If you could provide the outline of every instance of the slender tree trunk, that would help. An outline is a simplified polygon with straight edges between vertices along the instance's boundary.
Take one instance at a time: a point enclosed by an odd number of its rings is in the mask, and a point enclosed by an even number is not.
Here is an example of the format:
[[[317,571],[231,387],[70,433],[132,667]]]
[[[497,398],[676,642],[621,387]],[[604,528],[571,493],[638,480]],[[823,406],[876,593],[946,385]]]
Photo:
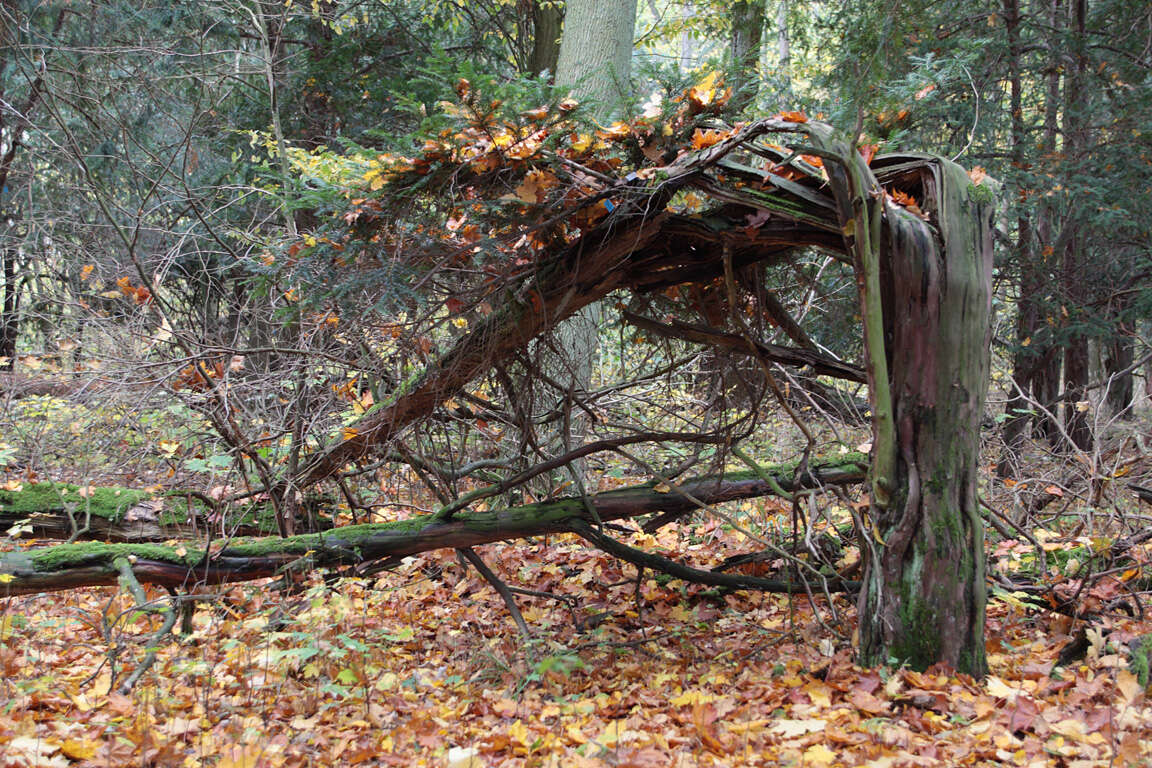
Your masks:
[[[1054,223],[1058,213],[1048,198],[1042,197],[1036,215],[1036,230],[1039,266],[1038,273],[1044,285],[1035,295],[1041,296],[1043,320],[1042,333],[1033,338],[1038,363],[1031,380],[1033,398],[1038,402],[1049,406],[1052,416],[1042,413],[1036,421],[1036,435],[1055,447],[1062,438],[1058,423],[1060,409],[1056,401],[1060,391],[1061,357],[1052,335],[1060,311],[1049,287],[1057,282],[1056,265],[1059,255],[1055,251]],[[1046,87],[1043,130],[1039,149],[1042,157],[1050,158],[1055,156],[1060,129],[1059,118],[1061,106],[1062,55],[1057,37],[1054,33],[1049,41],[1050,53],[1045,73]],[[1044,0],[1049,30],[1059,30],[1063,24],[1063,0]]]
[[[1093,436],[1088,419],[1088,408],[1084,405],[1089,381],[1089,346],[1083,316],[1090,300],[1087,255],[1087,242],[1080,220],[1079,207],[1088,201],[1073,198],[1061,239],[1065,243],[1061,273],[1064,298],[1073,323],[1073,329],[1064,346],[1064,386],[1066,397],[1064,404],[1066,428],[1073,443],[1082,450],[1092,449]],[[1065,81],[1064,131],[1067,157],[1074,169],[1088,152],[1086,74],[1087,62],[1087,0],[1073,0],[1071,11],[1074,34],[1073,58],[1070,75]]]
[[[620,110],[630,94],[630,70],[636,14],[636,0],[624,0],[608,3],[591,0],[568,0],[565,10],[564,31],[558,55],[556,79],[557,86],[567,87],[575,98],[588,104],[597,120],[605,121]],[[569,389],[559,397],[561,416],[544,440],[547,449],[565,451],[582,443],[586,430],[586,420],[581,410],[572,406],[572,398],[579,399],[589,390],[596,360],[602,311],[597,302],[585,307],[556,329],[558,355],[542,354],[541,365],[552,378]],[[554,410],[538,396],[535,409],[539,413]],[[583,476],[583,463],[576,463],[576,474]]]
[[[778,0],[775,20],[777,41],[777,63],[779,76],[782,81],[785,92],[790,94],[792,89],[792,83],[790,71],[791,65],[791,50],[788,19],[789,9],[789,0]]]
[[[535,0],[532,5],[533,46],[527,65],[527,73],[537,76],[546,71],[550,72],[555,78],[560,48],[560,42],[564,19],[563,6],[556,0]]]
[[[731,28],[730,51],[733,97],[731,103],[737,112],[744,112],[755,99],[760,85],[759,61],[761,54],[762,35],[765,18],[765,0],[742,0],[733,4],[731,15]]]
[[[1021,452],[1032,421],[1029,411],[1028,397],[1038,361],[1036,348],[1031,346],[1041,321],[1038,303],[1043,279],[1041,265],[1036,263],[1032,251],[1032,220],[1023,208],[1017,218],[1017,236],[1013,251],[1020,272],[1013,367],[1013,389],[1005,406],[1007,418],[1002,432],[1006,450],[997,467],[999,477],[1015,477],[1017,459]],[[1008,41],[1011,123],[1011,157],[1017,170],[1024,171],[1027,138],[1024,125],[1020,27],[1022,22],[1018,0],[1003,0],[1004,19]]]
[[[1133,340],[1129,336],[1117,335],[1110,340],[1107,346],[1104,359],[1105,374],[1108,378],[1107,402],[1112,413],[1125,420],[1132,420],[1134,416],[1133,402],[1134,398],[1134,377],[1131,369],[1135,360]]]
[[[19,278],[15,267],[16,249],[6,244],[0,250],[0,256],[3,260],[3,306],[0,316],[0,371],[13,371],[16,357],[16,344],[19,331]],[[7,239],[6,235],[2,238]]]

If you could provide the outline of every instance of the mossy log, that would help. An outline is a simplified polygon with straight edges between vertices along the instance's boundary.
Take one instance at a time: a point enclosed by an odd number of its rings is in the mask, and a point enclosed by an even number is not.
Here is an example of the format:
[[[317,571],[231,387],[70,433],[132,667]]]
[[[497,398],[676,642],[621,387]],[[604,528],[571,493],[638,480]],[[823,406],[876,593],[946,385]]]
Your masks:
[[[441,548],[462,548],[500,541],[571,531],[583,524],[596,523],[582,498],[565,498],[528,505],[484,511],[466,510],[446,522],[433,514],[395,522],[340,527],[326,532],[282,538],[271,537],[232,541],[208,552],[191,544],[162,544],[84,542],[0,553],[0,597],[117,583],[120,573],[117,561],[126,557],[138,582],[178,588],[249,580],[272,576],[291,563],[297,569],[359,564],[391,557],[401,557]],[[591,495],[589,501],[601,523],[651,514],[686,513],[698,508],[693,499],[710,504],[864,481],[868,457],[850,453],[838,459],[812,462],[807,472],[798,474],[794,465],[767,467],[763,473],[743,472],[694,478],[678,484],[679,492],[651,483]]]
[[[67,483],[24,483],[17,489],[0,489],[0,533],[15,529],[23,536],[42,539],[76,539],[121,542],[149,542],[188,538],[205,529],[210,510],[206,503],[179,492],[158,495],[145,490],[112,486],[79,486]],[[231,511],[226,528],[236,535],[262,535],[276,531],[274,512],[269,504],[249,503]],[[312,531],[331,527],[331,519],[316,514],[322,499],[312,494],[304,500],[296,530]]]
[[[148,491],[117,487],[81,487],[73,484],[44,482],[24,484],[0,490],[0,532],[18,528],[20,534],[40,538],[67,538],[77,534],[82,538],[136,541],[165,540],[189,534],[178,525],[177,517],[163,513],[164,501],[154,499]]]

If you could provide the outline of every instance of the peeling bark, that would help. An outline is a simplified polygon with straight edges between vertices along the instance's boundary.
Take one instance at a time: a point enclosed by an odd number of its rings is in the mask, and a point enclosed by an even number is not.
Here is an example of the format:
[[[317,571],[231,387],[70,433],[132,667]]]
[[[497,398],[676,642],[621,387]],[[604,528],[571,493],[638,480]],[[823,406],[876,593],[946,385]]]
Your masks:
[[[922,186],[939,233],[911,215],[889,207],[885,267],[890,279],[884,307],[896,432],[893,437],[896,456],[889,505],[874,508],[878,531],[877,560],[869,562],[860,604],[860,654],[865,664],[906,663],[920,670],[942,660],[958,670],[978,676],[987,672],[984,643],[985,589],[982,522],[976,498],[979,437],[989,363],[992,258],[990,190],[974,187],[962,169],[943,160],[922,169]]]

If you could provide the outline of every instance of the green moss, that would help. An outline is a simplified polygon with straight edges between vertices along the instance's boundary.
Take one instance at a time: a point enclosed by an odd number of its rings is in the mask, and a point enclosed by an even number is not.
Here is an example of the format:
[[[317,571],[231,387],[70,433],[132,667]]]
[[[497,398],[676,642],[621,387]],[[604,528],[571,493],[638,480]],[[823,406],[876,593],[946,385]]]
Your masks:
[[[1152,633],[1132,640],[1129,644],[1129,668],[1137,677],[1138,681],[1142,687],[1147,688],[1152,680]]]
[[[894,644],[890,652],[897,664],[906,664],[916,670],[923,671],[939,660],[941,643],[938,634],[938,618],[934,609],[909,589],[906,589],[901,604],[901,636]]]
[[[116,558],[134,556],[141,559],[152,560],[190,566],[201,560],[203,553],[198,550],[186,550],[183,555],[177,553],[176,548],[158,544],[134,543],[125,543],[80,542],[71,544],[58,545],[29,553],[30,559],[36,571],[43,572],[50,572],[78,566],[111,564]]]
[[[967,186],[968,198],[978,205],[992,205],[995,201],[995,192],[987,185],[978,185],[970,182]]]
[[[81,496],[79,486],[62,483],[35,483],[26,485],[19,491],[0,490],[0,512],[20,516],[41,513],[63,512],[68,506],[73,506],[78,513],[90,513],[94,516],[117,523],[128,509],[149,498],[151,494],[144,491],[117,487],[91,487],[89,495]]]

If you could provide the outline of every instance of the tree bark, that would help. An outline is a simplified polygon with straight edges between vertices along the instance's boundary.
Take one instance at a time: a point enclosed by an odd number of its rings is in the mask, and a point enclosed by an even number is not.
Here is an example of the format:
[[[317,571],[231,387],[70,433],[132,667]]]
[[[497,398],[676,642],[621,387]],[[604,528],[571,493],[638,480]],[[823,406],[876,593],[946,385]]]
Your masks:
[[[1074,445],[1081,450],[1090,450],[1093,444],[1093,435],[1088,419],[1089,408],[1084,405],[1089,381],[1089,343],[1084,317],[1091,297],[1087,258],[1087,239],[1084,235],[1080,207],[1088,202],[1082,199],[1073,199],[1066,217],[1065,230],[1060,236],[1063,243],[1061,278],[1067,313],[1073,325],[1064,345],[1064,388],[1067,395],[1064,404],[1066,430]],[[1064,132],[1067,156],[1073,173],[1087,154],[1087,38],[1086,24],[1087,0],[1073,0],[1072,13],[1073,34],[1073,63],[1070,74],[1065,80]],[[1068,188],[1075,188],[1075,180],[1069,180]]]
[[[869,346],[869,375],[877,375],[876,358],[890,358],[889,378],[880,392],[889,391],[895,428],[889,442],[881,429],[873,436],[874,482],[873,512],[877,531],[860,598],[860,658],[864,664],[906,663],[920,670],[942,660],[958,670],[979,676],[987,672],[984,643],[985,592],[982,519],[976,502],[979,437],[989,363],[992,259],[991,190],[974,186],[960,167],[941,159],[920,170],[925,210],[931,211],[940,239],[923,221],[888,205],[881,271],[884,276],[881,296],[865,293],[862,314],[871,313],[882,296],[886,344]],[[890,470],[878,469],[890,455]]]
[[[563,35],[558,56],[556,82],[559,86],[569,88],[571,95],[580,101],[589,102],[596,117],[602,121],[617,112],[630,95],[629,80],[636,12],[636,0],[618,0],[614,2],[598,2],[594,0],[567,0]]]
[[[16,268],[16,248],[7,245],[8,234],[0,236],[0,258],[3,262],[3,302],[0,311],[0,371],[15,371],[16,347],[20,327],[19,306],[19,279]],[[9,228],[6,222],[0,221],[0,225]]]
[[[609,3],[592,0],[568,0],[565,5],[563,34],[558,54],[555,83],[562,88],[568,88],[572,96],[588,105],[597,121],[606,122],[623,107],[630,95],[630,73],[637,0],[619,0]],[[555,350],[540,349],[539,364],[551,379],[567,386],[568,392],[543,397],[544,386],[536,394],[532,417],[538,417],[558,409],[562,415],[539,441],[546,452],[566,452],[584,441],[588,423],[583,412],[572,407],[572,398],[581,399],[590,388],[599,345],[599,333],[602,311],[598,303],[590,302],[557,326]],[[579,478],[584,475],[584,465],[579,461],[571,468]]]
[[[1043,283],[1042,265],[1035,260],[1033,252],[1032,221],[1029,213],[1022,209],[1017,217],[1017,236],[1012,251],[1019,270],[1016,326],[1012,370],[1013,387],[1005,407],[1006,420],[1002,432],[1005,449],[997,466],[997,473],[1000,478],[1016,477],[1019,459],[1032,423],[1029,400],[1032,380],[1038,367],[1037,346],[1031,346],[1041,327],[1039,302]],[[1005,27],[1008,40],[1011,123],[1011,158],[1016,169],[1024,171],[1027,136],[1023,112],[1021,14],[1018,0],[1003,0]],[[1028,190],[1021,188],[1019,205],[1023,205]]]
[[[1134,343],[1131,337],[1118,335],[1110,340],[1107,346],[1104,360],[1105,372],[1108,382],[1106,400],[1113,415],[1118,415],[1122,420],[1134,420],[1134,378],[1132,369],[1135,361]]]
[[[755,99],[760,85],[759,64],[765,16],[765,0],[741,0],[733,4],[731,14],[730,58],[733,95],[730,104],[739,113],[744,112]]]
[[[564,21],[564,12],[563,7],[558,0],[535,0],[532,5],[533,45],[527,64],[527,72],[536,77],[547,70],[555,79],[560,48],[560,42]]]
[[[1033,398],[1041,404],[1054,404],[1059,395],[1062,359],[1052,334],[1059,307],[1053,306],[1052,293],[1047,287],[1056,283],[1059,256],[1056,252],[1056,208],[1047,196],[1042,195],[1036,213],[1036,232],[1039,254],[1041,279],[1045,281],[1045,289],[1036,294],[1044,297],[1044,333],[1033,340],[1038,363],[1031,380]],[[1046,11],[1048,28],[1054,30],[1045,71],[1046,89],[1044,107],[1044,120],[1039,152],[1042,158],[1055,157],[1060,132],[1061,88],[1063,65],[1060,44],[1063,26],[1063,0],[1044,0],[1046,7],[1037,10]],[[1035,421],[1037,436],[1054,446],[1062,439],[1058,423],[1060,408],[1052,406],[1052,415],[1042,414]]]
[[[811,462],[807,472],[798,473],[795,464],[763,468],[770,480],[754,471],[687,479],[668,492],[651,483],[602,493],[588,497],[596,519],[591,516],[583,499],[569,498],[505,509],[461,512],[448,521],[432,515],[384,524],[348,526],[322,533],[231,543],[206,557],[202,549],[151,544],[109,544],[90,542],[0,554],[0,574],[12,577],[0,580],[0,597],[116,583],[120,573],[117,558],[130,558],[137,581],[178,588],[203,583],[215,584],[270,577],[291,563],[294,569],[358,564],[385,558],[397,558],[441,548],[462,548],[500,541],[578,530],[581,526],[657,513],[685,514],[698,508],[697,501],[710,504],[863,481],[866,473],[866,457],[857,453],[834,459]]]

